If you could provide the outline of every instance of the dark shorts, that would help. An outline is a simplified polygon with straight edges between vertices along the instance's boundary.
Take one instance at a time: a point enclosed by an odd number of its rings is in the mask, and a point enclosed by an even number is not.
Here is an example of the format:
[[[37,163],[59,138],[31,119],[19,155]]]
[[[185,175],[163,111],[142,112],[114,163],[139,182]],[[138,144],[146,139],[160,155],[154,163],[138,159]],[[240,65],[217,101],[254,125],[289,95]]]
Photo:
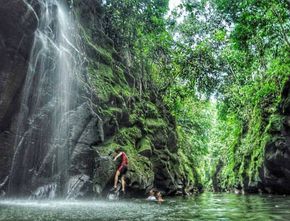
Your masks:
[[[121,176],[126,175],[128,168],[126,165],[124,165],[120,167],[119,170]]]

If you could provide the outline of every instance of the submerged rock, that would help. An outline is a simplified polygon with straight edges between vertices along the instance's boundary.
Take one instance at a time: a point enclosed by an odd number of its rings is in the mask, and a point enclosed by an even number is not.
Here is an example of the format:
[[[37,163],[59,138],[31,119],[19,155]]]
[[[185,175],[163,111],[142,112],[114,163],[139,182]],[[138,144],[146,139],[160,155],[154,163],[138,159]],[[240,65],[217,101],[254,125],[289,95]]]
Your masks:
[[[30,199],[36,200],[49,199],[55,199],[57,190],[57,184],[55,183],[51,183],[37,188],[36,191],[33,192],[29,198]]]
[[[72,199],[81,198],[91,193],[92,186],[92,182],[90,179],[90,177],[84,174],[79,174],[81,175],[77,175],[70,178],[67,184],[67,188],[66,199]]]

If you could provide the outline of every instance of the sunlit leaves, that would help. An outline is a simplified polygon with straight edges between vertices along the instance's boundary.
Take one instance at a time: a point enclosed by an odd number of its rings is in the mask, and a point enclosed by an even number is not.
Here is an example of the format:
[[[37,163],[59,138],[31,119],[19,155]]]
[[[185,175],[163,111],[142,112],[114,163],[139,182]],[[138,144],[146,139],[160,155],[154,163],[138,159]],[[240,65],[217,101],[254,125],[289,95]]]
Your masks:
[[[252,133],[256,136],[260,136],[269,117],[274,114],[281,101],[281,92],[290,75],[289,37],[290,29],[290,14],[287,1],[271,0],[184,0],[180,6],[167,19],[165,15],[168,8],[168,0],[127,0],[121,1],[111,0],[107,1],[106,16],[109,23],[107,33],[114,40],[115,46],[123,49],[125,45],[130,52],[136,65],[135,70],[142,70],[143,78],[153,80],[155,88],[163,98],[170,111],[175,117],[179,136],[180,156],[184,156],[185,168],[190,171],[190,164],[200,160],[210,151],[210,157],[216,158],[216,165],[220,158],[226,168],[222,172],[225,178],[234,176],[233,168],[239,177],[247,163],[240,161],[237,167],[237,154],[243,158],[250,146],[251,140],[254,136],[245,134],[253,128]],[[241,143],[242,136],[246,137],[247,151]],[[214,96],[216,105],[209,105]],[[144,67],[150,70],[144,72]],[[231,183],[236,180],[231,178]]]

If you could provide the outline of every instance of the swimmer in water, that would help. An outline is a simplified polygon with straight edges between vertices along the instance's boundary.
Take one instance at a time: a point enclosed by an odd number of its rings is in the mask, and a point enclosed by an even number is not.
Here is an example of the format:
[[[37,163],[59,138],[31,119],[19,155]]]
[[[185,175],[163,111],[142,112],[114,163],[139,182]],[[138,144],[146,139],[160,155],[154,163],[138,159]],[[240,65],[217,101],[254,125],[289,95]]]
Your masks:
[[[157,200],[155,196],[155,192],[152,188],[149,192],[149,195],[147,199],[145,200],[152,201],[157,201]]]

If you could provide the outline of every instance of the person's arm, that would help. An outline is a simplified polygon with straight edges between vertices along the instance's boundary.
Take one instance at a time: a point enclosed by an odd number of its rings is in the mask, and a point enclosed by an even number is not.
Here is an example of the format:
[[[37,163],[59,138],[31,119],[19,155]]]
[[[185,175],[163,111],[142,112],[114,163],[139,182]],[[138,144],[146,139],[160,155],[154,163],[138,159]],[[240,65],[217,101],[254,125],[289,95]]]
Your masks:
[[[161,198],[159,198],[158,197],[157,202],[160,204],[165,201],[164,200],[161,196]]]
[[[114,159],[115,162],[116,160],[117,159],[122,155],[122,152],[120,152]]]

